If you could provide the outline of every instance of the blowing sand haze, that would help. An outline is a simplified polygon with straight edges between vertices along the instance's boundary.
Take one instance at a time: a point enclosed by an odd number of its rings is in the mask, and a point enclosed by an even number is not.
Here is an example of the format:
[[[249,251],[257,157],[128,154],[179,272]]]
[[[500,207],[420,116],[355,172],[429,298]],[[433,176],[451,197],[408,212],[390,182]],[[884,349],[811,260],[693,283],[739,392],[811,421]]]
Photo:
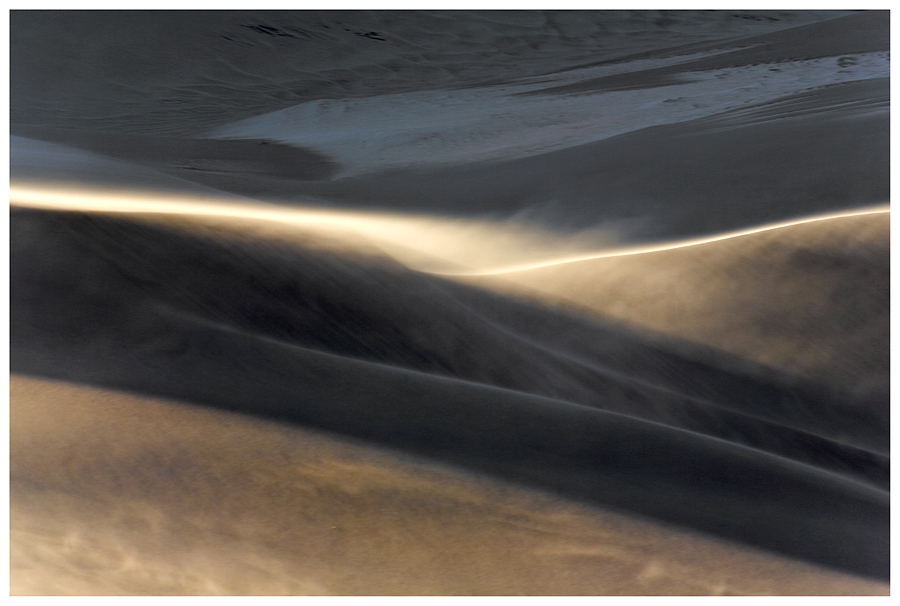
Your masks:
[[[890,594],[889,15],[884,11],[14,11],[10,15],[10,582],[16,595],[643,595]]]

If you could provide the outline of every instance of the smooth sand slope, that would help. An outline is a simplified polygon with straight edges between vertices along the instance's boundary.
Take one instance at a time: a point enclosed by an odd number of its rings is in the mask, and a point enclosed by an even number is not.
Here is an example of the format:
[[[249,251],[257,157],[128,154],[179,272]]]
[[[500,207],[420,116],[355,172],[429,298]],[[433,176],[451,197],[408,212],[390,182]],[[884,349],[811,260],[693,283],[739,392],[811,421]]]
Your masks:
[[[838,11],[742,11],[695,13],[467,11],[210,11],[181,12],[151,11],[136,14],[124,11],[14,11],[11,15],[11,119],[12,123],[119,132],[194,134],[213,126],[315,99],[357,97],[421,90],[464,88],[512,78],[531,76],[596,62],[614,60],[649,51],[785,29],[845,15]],[[867,46],[872,34],[856,37]]]
[[[10,360],[13,379],[13,591],[73,593],[850,593],[885,592],[889,569],[889,215],[822,221],[657,253],[554,263],[623,247],[653,245],[890,203],[890,29],[887,11],[450,11],[332,11],[102,12],[13,11],[10,53]],[[543,268],[472,277],[523,263]]]
[[[11,382],[11,594],[449,594],[609,594],[887,594],[887,586],[656,525],[585,507],[324,434],[178,404],[56,382],[13,376]]]
[[[831,210],[884,203],[889,197],[889,29],[884,12],[852,14],[678,13],[656,17],[647,13],[508,13],[498,21],[486,14],[377,13],[331,14],[341,28],[316,13],[265,13],[269,28],[301,27],[309,36],[291,37],[254,29],[250,13],[208,13],[148,16],[139,28],[125,26],[127,14],[13,14],[11,133],[95,152],[222,190],[295,204],[312,195],[321,204],[467,217],[505,217],[572,230],[601,227],[627,239],[644,240],[712,233]],[[383,42],[360,35],[344,18],[382,19],[392,27],[420,29]],[[221,140],[220,130],[252,116],[260,126]],[[297,114],[284,125],[271,117],[280,109]],[[67,67],[59,77],[47,77],[61,61]],[[86,171],[80,177],[84,184],[98,178]],[[631,79],[627,85],[610,83],[607,78]],[[355,67],[340,77],[326,73]],[[330,78],[330,92],[319,85]]]
[[[337,253],[316,245],[264,243],[220,233],[156,227],[95,216],[22,210],[13,212],[12,370],[116,387],[286,419],[394,446],[566,494],[574,498],[633,511],[854,572],[877,576],[887,574],[887,433],[878,411],[851,407],[813,385],[698,362],[624,332],[457,286],[398,266],[387,259]],[[514,319],[540,327],[563,326],[554,340],[519,332]]]

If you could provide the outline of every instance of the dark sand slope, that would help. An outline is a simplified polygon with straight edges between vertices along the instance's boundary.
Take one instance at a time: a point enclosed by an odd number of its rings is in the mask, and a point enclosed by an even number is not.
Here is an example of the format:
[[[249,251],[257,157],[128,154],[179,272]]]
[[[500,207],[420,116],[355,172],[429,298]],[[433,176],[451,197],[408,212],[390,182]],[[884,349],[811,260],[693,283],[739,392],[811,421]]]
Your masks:
[[[53,183],[57,186],[94,184],[110,188],[126,189],[132,191],[142,190],[160,193],[176,193],[184,195],[196,195],[229,199],[241,199],[241,197],[228,194],[220,190],[209,188],[192,181],[169,175],[143,163],[136,163],[107,154],[90,152],[66,145],[33,138],[10,136],[10,173],[15,181],[37,183]],[[131,145],[126,143],[125,147],[132,149]]]
[[[596,61],[621,59],[637,53],[790,28],[842,16],[840,11],[713,11],[709,12],[545,11],[144,11],[12,11],[10,19],[11,79],[11,123],[98,131],[195,136],[214,126],[310,100],[356,97],[435,89],[462,88],[546,73]]]
[[[706,235],[889,202],[890,22],[886,11],[413,11],[11,12],[10,105],[12,201],[46,210],[11,209],[12,522],[14,593],[886,593],[889,570],[889,219],[884,215],[812,223],[693,247],[478,277],[470,274],[634,244]],[[134,210],[139,202],[162,212],[123,220],[98,213]]]
[[[225,413],[66,384],[13,376],[11,382],[11,594],[360,594],[532,595],[734,594],[888,594],[889,586],[552,498],[327,435]]]
[[[80,50],[85,60],[49,83],[35,65],[51,65],[74,51],[58,14],[22,16],[14,36],[33,36],[35,28],[57,33],[48,44],[60,46],[60,54],[15,38],[13,44],[11,133],[76,147],[139,164],[220,190],[291,203],[311,194],[326,204],[468,216],[514,217],[570,229],[604,225],[638,241],[710,233],[825,211],[882,203],[889,198],[889,81],[861,68],[866,54],[889,51],[889,24],[883,12],[871,11],[826,19],[813,13],[759,15],[762,22],[723,12],[662,15],[645,36],[635,38],[639,20],[626,14],[507,14],[496,22],[486,15],[358,13],[352,19],[381,19],[397,28],[420,27],[431,35],[380,41],[356,35],[345,14],[328,17],[345,24],[337,28],[320,13],[268,14],[267,26],[286,33],[296,26],[307,33],[296,39],[255,29],[248,13],[183,16],[176,25],[163,12],[144,22],[141,30],[116,25],[124,16],[105,16],[111,28],[96,27],[98,38]],[[453,144],[455,116],[419,134],[442,143],[410,157],[408,166],[337,178],[342,161],[323,152],[265,140],[289,135],[277,129],[241,139],[208,139],[212,126],[315,100],[339,105],[349,98],[377,99],[384,95],[441,88],[461,90],[543,75],[550,82],[598,62],[647,87],[647,97],[632,101],[647,107],[625,120],[649,127],[545,153],[431,166],[428,158]],[[796,67],[798,75],[784,78],[785,94],[750,103],[735,101],[720,113],[656,127],[655,116],[687,103],[704,103],[707,96],[685,88],[686,100],[642,71],[640,61],[666,61],[683,53],[719,53],[662,67],[666,78],[723,77],[708,93],[710,98],[734,88],[749,90]],[[599,115],[620,106],[604,102],[602,83],[590,78],[571,84],[589,88],[581,92],[539,87],[528,94],[550,115],[575,96],[593,93]],[[153,71],[167,69],[166,76],[149,78],[123,64],[136,51],[108,52],[131,41],[137,50],[156,34],[168,36],[167,53],[183,53],[178,60],[155,53]],[[386,121],[402,134],[405,122],[385,104],[372,106],[363,123],[374,127]],[[325,90],[319,69],[344,63],[350,71]],[[248,43],[231,51],[224,29],[235,29]],[[804,60],[826,61],[810,82]],[[410,106],[426,116],[441,109],[437,98],[434,109],[426,103]],[[98,16],[74,15],[74,23],[85,28]],[[310,115],[307,129],[329,119],[328,113]],[[77,69],[116,74],[114,79],[98,78]],[[93,118],[94,106],[120,110]],[[367,148],[366,129],[361,126],[357,148]],[[753,77],[740,76],[740,69],[763,69]],[[560,127],[581,128],[561,114]],[[213,91],[199,92],[206,81],[216,82]],[[374,139],[373,160],[380,156],[379,140]],[[322,131],[325,140],[347,133]],[[162,116],[145,104],[167,107]],[[501,94],[495,111],[505,112]],[[497,42],[505,31],[510,46]],[[481,66],[491,64],[492,76]]]
[[[93,217],[14,210],[12,254],[12,371],[109,386],[282,418],[405,449],[555,491],[589,502],[613,506],[879,579],[888,577],[888,492],[876,487],[886,481],[886,427],[870,409],[848,406],[813,387],[692,361],[631,336],[631,358],[615,354],[628,351],[626,333],[544,311],[547,322],[571,323],[562,336],[588,329],[610,349],[591,358],[577,344],[564,353],[571,359],[562,366],[558,352],[565,340],[526,347],[509,326],[491,331],[473,321],[472,306],[479,305],[482,319],[506,305],[512,316],[536,313],[532,308],[443,283],[380,261],[307,249],[254,245]],[[810,436],[805,442],[788,436],[770,449],[789,458],[741,446],[770,433],[758,421]],[[750,404],[761,407],[741,438],[716,439],[716,424],[739,429]],[[586,357],[595,372],[572,370],[572,356]],[[631,372],[642,348],[650,362],[639,372]],[[480,351],[497,365],[479,364]],[[579,400],[578,393],[593,393],[593,401]],[[697,402],[697,389],[711,391]]]
[[[676,65],[603,77],[566,86],[548,89],[537,94],[552,94],[586,92],[598,90],[607,91],[656,86],[667,83],[672,76],[694,72],[758,64],[775,64],[790,59],[810,59],[834,56],[838,54],[852,55],[890,49],[890,32],[883,11],[862,11],[854,14],[759,35],[719,39],[712,42],[703,42],[656,51],[652,51],[618,59],[618,61],[640,58],[686,55],[697,52],[711,50],[720,51],[714,56],[680,62]]]
[[[334,172],[334,163],[322,156],[305,150],[268,141],[232,141],[139,135],[21,126],[15,129],[21,135],[19,144],[36,147],[35,143],[27,143],[32,139],[80,149],[96,154],[145,167],[160,175],[170,174],[185,180],[188,186],[203,179],[198,174],[252,178],[266,177],[279,179],[312,180],[325,180]],[[85,183],[110,181],[86,165],[82,174],[53,174],[53,163],[45,161],[42,172],[35,166],[15,167],[14,174],[23,179],[38,177],[48,181],[69,181]],[[142,185],[139,179],[119,178],[133,187]],[[14,147],[10,156],[19,162],[20,155]],[[159,184],[154,184],[147,189],[162,189]]]

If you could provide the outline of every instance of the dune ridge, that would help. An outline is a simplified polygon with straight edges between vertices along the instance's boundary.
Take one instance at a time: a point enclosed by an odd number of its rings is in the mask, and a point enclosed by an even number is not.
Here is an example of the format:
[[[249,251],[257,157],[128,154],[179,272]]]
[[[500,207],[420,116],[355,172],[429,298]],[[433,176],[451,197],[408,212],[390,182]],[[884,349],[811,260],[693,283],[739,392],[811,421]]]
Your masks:
[[[890,593],[890,12],[859,11],[14,11],[10,15],[10,151],[11,589],[14,593],[157,594],[575,594]]]
[[[18,207],[104,213],[204,217],[269,222],[298,227],[331,228],[337,233],[351,231],[377,242],[390,254],[413,269],[446,276],[474,276],[504,274],[582,261],[659,252],[721,241],[807,223],[891,212],[888,204],[803,217],[724,233],[678,241],[611,248],[618,238],[616,234],[601,230],[589,230],[573,234],[559,233],[517,222],[463,220],[450,217],[411,216],[400,213],[369,213],[300,206],[278,206],[224,199],[211,195],[190,195],[145,191],[51,187],[26,181],[14,183],[11,189],[11,204]],[[492,239],[501,239],[508,259],[525,255],[550,257],[526,264],[497,266],[505,257],[496,252],[484,252]],[[559,256],[559,250],[581,249],[606,240],[605,250],[580,252],[571,256]],[[491,265],[460,270],[434,269],[430,267],[438,258],[444,266],[463,267],[474,262]],[[468,258],[464,255],[476,239],[480,241],[477,257]],[[415,250],[418,256],[409,256],[409,250]]]
[[[484,287],[578,310],[591,316],[729,352],[856,394],[855,398],[881,408],[887,419],[889,384],[889,337],[890,213],[874,213],[793,225],[780,229],[689,247],[632,256],[610,257],[467,280]],[[663,290],[666,298],[647,296]]]
[[[13,370],[152,394],[285,419],[405,449],[597,503],[647,515],[863,574],[885,575],[887,491],[886,425],[871,408],[852,406],[797,381],[781,383],[700,363],[625,333],[592,328],[610,353],[598,359],[623,369],[636,364],[647,379],[675,390],[665,394],[583,366],[580,370],[539,348],[524,349],[505,331],[486,331],[452,310],[454,296],[494,313],[536,313],[514,302],[481,293],[444,285],[386,259],[248,242],[239,239],[90,216],[21,209],[12,214],[18,224],[13,249]],[[776,415],[765,422],[690,402],[696,396],[755,415]],[[816,503],[801,525],[792,517],[794,503]],[[589,323],[558,317],[571,331],[592,330]],[[197,269],[172,282],[170,265]],[[732,432],[716,439],[720,425]],[[805,440],[792,427],[813,433]],[[390,292],[404,292],[404,303]]]
[[[504,274],[543,268],[552,266],[591,260],[661,252],[727,240],[760,233],[767,231],[822,221],[852,217],[889,213],[890,209],[889,204],[877,207],[812,216],[757,227],[753,227],[733,232],[671,243],[664,243],[630,247],[618,250],[590,253],[579,256],[548,260],[532,264],[498,268],[493,268],[467,274],[452,274],[448,273],[443,275],[489,275]]]

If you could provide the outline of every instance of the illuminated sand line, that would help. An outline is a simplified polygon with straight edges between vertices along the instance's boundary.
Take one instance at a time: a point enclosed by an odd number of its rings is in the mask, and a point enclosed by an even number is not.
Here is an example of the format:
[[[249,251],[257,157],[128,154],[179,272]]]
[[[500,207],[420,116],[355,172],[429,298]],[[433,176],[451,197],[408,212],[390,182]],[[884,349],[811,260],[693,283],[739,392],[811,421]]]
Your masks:
[[[258,202],[240,202],[209,197],[123,190],[73,188],[73,189],[50,188],[26,184],[15,184],[10,186],[10,205],[14,206],[59,211],[194,217],[205,217],[265,222],[288,226],[333,230],[334,234],[358,238],[360,234],[374,238],[396,249],[408,249],[427,252],[433,251],[438,240],[442,238],[447,249],[447,234],[456,239],[458,248],[468,232],[488,228],[488,222],[400,213],[341,210],[310,206],[304,207],[287,207]],[[532,239],[539,233],[537,229],[532,229]],[[529,230],[521,229],[522,235]]]
[[[280,207],[261,203],[251,203],[227,202],[212,198],[126,191],[46,188],[14,185],[10,187],[10,204],[14,206],[52,210],[120,214],[148,214],[198,216],[259,220],[286,224],[309,225],[358,226],[360,222],[371,221],[381,222],[399,219],[404,215],[361,213],[349,211],[319,210]]]
[[[880,205],[860,210],[818,215],[760,226],[717,235],[673,242],[665,244],[643,245],[567,257],[535,263],[518,265],[491,270],[455,273],[445,273],[442,275],[468,275],[472,276],[495,275],[519,272],[590,260],[638,255],[673,250],[722,241],[793,226],[823,221],[867,215],[891,213],[889,205]]]
[[[434,254],[442,232],[489,228],[497,233],[508,231],[526,244],[540,234],[538,229],[518,228],[517,233],[508,225],[479,221],[383,212],[379,213],[309,208],[289,208],[257,203],[225,202],[216,198],[155,194],[144,192],[50,188],[13,184],[10,189],[10,205],[14,206],[52,210],[107,213],[112,214],[146,214],[225,218],[270,222],[285,225],[326,228],[362,233],[399,246]],[[450,276],[484,276],[512,273],[596,259],[621,257],[686,248],[808,223],[890,212],[890,206],[886,204],[868,208],[806,217],[710,236],[659,244],[641,245],[583,253],[536,262],[502,266],[489,269],[458,271],[420,270],[430,274]],[[462,241],[458,232],[456,246],[471,247],[471,238]],[[560,243],[565,244],[565,238],[556,236]],[[458,258],[451,261],[461,264],[466,263]],[[546,233],[547,240],[555,238]],[[488,236],[482,231],[479,236]]]
[[[227,200],[211,197],[128,190],[47,187],[29,182],[17,182],[10,187],[10,204],[14,206],[60,211],[169,216],[201,217],[266,222],[284,226],[332,231],[331,235],[340,236],[352,244],[360,242],[360,236],[371,238],[374,244],[411,269],[428,273],[439,273],[443,270],[464,271],[503,266],[530,257],[534,259],[598,248],[600,242],[573,247],[573,237],[549,232],[537,226],[516,223],[385,211],[342,210],[318,206],[281,206],[254,201]]]

